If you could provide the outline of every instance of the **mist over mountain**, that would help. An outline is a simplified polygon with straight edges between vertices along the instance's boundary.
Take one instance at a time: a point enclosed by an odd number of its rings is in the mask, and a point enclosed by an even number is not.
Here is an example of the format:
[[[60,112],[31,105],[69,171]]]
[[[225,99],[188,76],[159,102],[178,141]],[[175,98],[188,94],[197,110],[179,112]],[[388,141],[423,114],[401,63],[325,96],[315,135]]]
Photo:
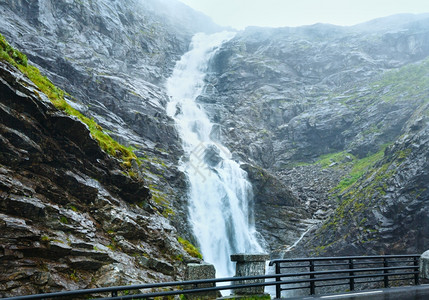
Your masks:
[[[24,73],[30,70],[20,55],[1,44],[0,75],[0,229],[0,295],[7,296],[92,287],[178,280],[183,279],[186,263],[202,261],[192,243],[201,248],[192,228],[189,206],[191,183],[180,164],[187,159],[175,119],[182,109],[177,105],[176,116],[166,113],[170,98],[166,85],[176,64],[191,47],[191,39],[197,32],[213,33],[225,30],[205,16],[174,0],[103,0],[83,1],[59,0],[17,1],[2,0],[0,4],[0,33],[52,82],[64,91],[64,101],[83,115],[71,117],[70,110],[51,104],[52,95]],[[429,14],[401,14],[347,27],[324,24],[278,28],[248,27],[223,44],[210,60],[201,93],[195,100],[212,124],[210,139],[229,148],[232,158],[247,174],[253,196],[248,198],[260,243],[272,257],[421,253],[429,247],[428,161],[429,153]],[[221,148],[207,147],[202,158],[214,169],[225,160],[220,154]],[[103,145],[91,126],[98,128],[125,147]]]
[[[395,206],[406,183],[389,184],[384,182],[373,182],[380,194],[375,195],[361,184],[366,180],[373,180],[379,164],[384,160],[393,159],[395,144],[407,137],[424,134],[424,124],[421,132],[410,132],[410,123],[418,119],[426,125],[424,113],[427,101],[427,90],[428,16],[400,16],[402,28],[380,30],[393,22],[389,18],[378,20],[376,30],[368,33],[367,24],[350,27],[344,27],[322,24],[293,28],[268,29],[264,28],[249,28],[238,34],[235,39],[225,44],[214,60],[208,82],[213,84],[212,92],[197,99],[204,103],[213,119],[222,125],[221,136],[240,159],[250,162],[247,171],[255,182],[257,227],[266,238],[271,237],[271,246],[291,245],[290,235],[295,239],[317,219],[330,216],[318,231],[306,235],[311,241],[303,249],[313,249],[315,254],[360,254],[392,252],[391,243],[398,242],[398,235],[390,233],[390,226],[404,228],[403,218],[409,218],[418,212],[400,209],[396,214],[384,210],[389,206]],[[397,246],[396,252],[422,252],[428,243],[411,236]],[[425,196],[420,200],[408,194],[410,202],[417,201],[419,214],[427,210]],[[361,235],[347,234],[351,227],[367,233],[372,237],[363,240]],[[259,175],[258,168],[262,168],[268,173],[269,185]],[[415,170],[419,181],[425,167],[414,165]],[[329,242],[317,243],[324,234]],[[426,235],[414,225],[423,240]],[[396,162],[391,168],[397,170],[401,164]],[[393,180],[390,176],[379,175],[385,180]],[[303,228],[293,233],[289,227]],[[382,238],[391,241],[377,244]],[[285,192],[283,186],[291,190],[292,194]],[[325,232],[327,224],[331,224],[329,232]],[[297,212],[298,207],[304,208],[304,212]],[[377,215],[369,222],[371,214]],[[423,190],[424,187],[410,187]],[[276,187],[282,187],[277,193]],[[339,225],[338,220],[346,224]],[[336,228],[333,236],[332,227]]]

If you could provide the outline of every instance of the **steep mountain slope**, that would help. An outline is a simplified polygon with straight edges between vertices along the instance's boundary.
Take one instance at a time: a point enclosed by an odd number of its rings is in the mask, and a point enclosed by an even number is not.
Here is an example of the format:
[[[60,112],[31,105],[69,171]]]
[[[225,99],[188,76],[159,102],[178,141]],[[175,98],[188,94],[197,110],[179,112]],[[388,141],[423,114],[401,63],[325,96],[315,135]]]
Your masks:
[[[183,276],[184,261],[198,261],[187,253],[179,241],[176,231],[162,215],[155,213],[156,209],[152,203],[150,192],[142,178],[137,174],[133,175],[116,159],[106,154],[91,136],[88,127],[76,118],[69,116],[55,108],[47,96],[16,68],[1,59],[0,64],[0,229],[2,233],[0,239],[0,295],[7,296],[100,286],[171,280]]]
[[[429,84],[429,59],[423,61],[386,74],[378,87],[388,91],[381,98],[381,102],[388,103],[404,101],[418,106],[402,128],[400,137],[374,157],[373,167],[369,168],[357,178],[347,177],[341,181],[334,193],[339,204],[331,217],[309,239],[304,247],[311,250],[310,254],[338,254],[361,253],[369,254],[398,253],[421,253],[426,250],[429,245],[428,219],[429,211],[428,176]],[[340,163],[333,168],[342,167]]]
[[[376,78],[381,72],[423,59],[429,54],[428,19],[412,23],[394,32],[363,33],[353,29],[320,24],[305,27],[272,29],[254,28],[247,29],[226,45],[213,62],[213,76],[207,80],[215,87],[216,97],[210,98],[209,94],[199,100],[215,103],[205,105],[212,113],[212,118],[223,124],[225,129],[222,133],[237,152],[267,168],[277,170],[299,161],[308,163],[323,154],[350,147],[355,155],[363,156],[378,149],[380,145],[392,140],[397,131],[388,124],[391,111],[406,120],[413,111],[413,107],[399,107],[408,111],[400,112],[395,105],[382,106],[376,101],[349,104],[349,99],[358,98],[371,92],[365,84]],[[367,143],[363,137],[359,143],[357,136],[373,125],[381,122],[385,128],[373,143]],[[238,145],[251,145],[244,149]],[[356,86],[362,86],[362,90],[357,90]]]
[[[209,19],[174,0],[86,1],[45,0],[31,1],[5,1],[0,1],[0,25],[2,32],[11,43],[26,54],[31,62],[36,64],[54,83],[70,94],[69,103],[89,117],[93,118],[118,141],[134,148],[134,152],[143,159],[141,170],[148,181],[159,210],[174,219],[176,226],[186,231],[185,213],[179,213],[186,208],[184,193],[186,189],[185,177],[177,169],[177,162],[182,152],[181,145],[172,120],[165,114],[165,108],[168,98],[162,86],[165,79],[170,73],[176,62],[187,49],[191,38],[194,33],[201,30],[210,31],[219,29]],[[173,205],[178,212],[173,216],[172,211]]]
[[[256,167],[255,171],[249,172],[255,188],[256,202],[256,219],[259,230],[272,241],[271,247],[290,245],[314,222],[306,220],[310,216],[317,219],[324,218],[337,207],[337,195],[330,190],[342,182],[354,183],[363,172],[373,165],[362,163],[373,159],[373,155],[406,133],[406,126],[426,100],[427,87],[425,61],[421,65],[402,70],[405,75],[387,72],[420,61],[429,55],[429,19],[427,15],[404,15],[395,25],[396,16],[371,22],[377,25],[372,30],[370,24],[364,24],[353,27],[342,27],[320,24],[295,28],[248,28],[225,45],[212,62],[212,73],[208,76],[206,92],[198,99],[209,112],[211,119],[219,124],[217,136],[234,151],[236,157]],[[265,186],[257,175],[261,166],[278,183]],[[281,185],[293,190],[287,194],[282,188],[279,194],[273,195]],[[331,164],[341,164],[341,168],[326,168]],[[288,224],[288,234],[281,231]],[[356,171],[360,164],[364,165],[360,171]]]
[[[168,19],[167,11],[156,12],[167,4],[160,1],[0,1],[2,32],[27,54],[31,63],[37,63],[43,72],[69,93],[64,94],[67,103],[87,115],[90,125],[99,128],[94,119],[114,138],[130,147],[106,149],[112,156],[106,154],[91,136],[89,128],[77,119],[61,112],[50,103],[47,96],[14,67],[3,61],[6,52],[1,48],[0,125],[0,225],[2,234],[0,240],[0,292],[2,296],[26,294],[70,289],[160,281],[169,281],[182,278],[187,261],[197,262],[195,249],[185,240],[180,238],[170,221],[174,219],[182,233],[186,233],[185,204],[178,202],[186,191],[186,180],[175,167],[182,150],[172,120],[165,115],[166,94],[158,85],[168,75],[175,62],[187,48],[190,38],[196,30],[190,26],[179,24],[177,19]],[[206,29],[211,30],[217,27],[184,6],[176,6],[176,13],[206,23]],[[139,156],[139,160],[121,160],[122,152],[132,149]],[[21,55],[11,49],[10,55],[22,59]],[[60,103],[62,110],[69,111],[67,107]],[[173,204],[180,208],[173,211]]]

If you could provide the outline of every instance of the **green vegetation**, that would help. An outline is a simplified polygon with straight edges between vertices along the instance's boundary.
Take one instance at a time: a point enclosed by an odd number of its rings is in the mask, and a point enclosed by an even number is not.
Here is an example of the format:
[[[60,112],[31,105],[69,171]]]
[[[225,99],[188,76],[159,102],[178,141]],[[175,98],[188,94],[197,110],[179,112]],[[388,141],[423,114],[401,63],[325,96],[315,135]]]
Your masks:
[[[351,223],[364,228],[364,235],[366,239],[361,238],[361,242],[368,242],[374,239],[371,235],[378,230],[371,228],[367,228],[363,225],[368,221],[364,210],[378,204],[383,203],[383,197],[386,193],[387,185],[386,181],[395,174],[398,161],[387,162],[380,153],[385,151],[381,150],[375,154],[361,160],[355,167],[358,173],[359,173],[363,166],[366,170],[359,180],[360,184],[354,184],[336,194],[340,201],[339,205],[326,223],[321,227],[325,230],[332,230],[336,231],[339,226],[345,225]],[[323,246],[314,250],[321,252],[328,246]],[[382,160],[385,163],[381,164]]]
[[[112,236],[111,239],[111,241],[109,245],[107,245],[108,248],[113,251],[120,250],[122,250],[120,246],[118,244],[115,238],[115,236]]]
[[[423,101],[423,103],[429,102],[429,58],[425,60],[396,69],[388,71],[380,75],[379,79],[368,85],[368,93],[363,93],[358,89],[353,89],[344,94],[331,94],[330,98],[338,98],[338,102],[348,106],[357,111],[361,109],[365,106],[376,101],[392,103],[403,101],[410,103]],[[373,130],[379,130],[374,126]]]
[[[69,223],[68,219],[64,216],[61,216],[60,218],[60,222],[64,224],[69,224]]]
[[[62,240],[51,238],[48,236],[44,235],[42,236],[41,237],[41,241],[46,243],[49,242],[54,242],[64,244],[66,243]]]
[[[79,282],[79,278],[76,272],[76,270],[72,270],[72,273],[70,275],[70,279],[76,282]]]
[[[173,256],[173,259],[179,261],[183,261],[183,255],[180,254],[180,255]]]
[[[50,241],[51,240],[48,236],[44,235],[41,237],[41,241],[46,242]]]
[[[408,149],[402,150],[397,153],[399,161],[400,160],[402,160],[406,158],[411,154],[412,150],[411,148],[406,148]]]
[[[313,250],[314,252],[315,253],[311,255],[317,256],[320,256],[326,252],[328,247],[330,247],[337,242],[339,241],[335,241],[328,244],[319,246],[318,246]]]
[[[387,93],[383,93],[381,99],[386,102],[392,102],[403,99],[410,101],[417,97],[416,99],[420,99],[422,95],[425,102],[429,101],[429,59],[426,59],[421,62],[405,66],[397,70],[390,71],[384,74],[381,80],[378,81],[373,84],[373,88],[382,91],[388,91]]]
[[[314,249],[317,254],[324,253],[330,242],[346,238],[348,234],[358,234],[360,243],[366,243],[375,240],[377,228],[370,228],[366,226],[368,220],[366,210],[382,205],[388,192],[389,179],[393,177],[401,163],[412,154],[411,148],[405,148],[393,153],[389,152],[389,157],[384,157],[385,150],[388,145],[384,145],[378,152],[359,159],[349,154],[342,152],[331,154],[321,157],[317,163],[323,168],[336,168],[346,170],[348,174],[342,178],[336,187],[331,190],[332,196],[338,198],[338,206],[327,222],[323,226],[323,231],[334,234],[325,240],[325,244]],[[341,103],[350,106],[353,110],[358,110],[369,103],[373,103],[376,97],[382,102],[392,103],[401,102],[407,102],[412,104],[416,107],[429,102],[429,58],[420,62],[408,65],[399,69],[387,72],[381,75],[379,79],[371,85],[366,93],[356,90],[351,90],[346,97],[339,97]],[[349,225],[353,228],[361,228],[353,233],[348,233],[344,236],[332,236],[337,232],[339,227]],[[370,127],[361,133],[364,137],[379,132],[383,132],[382,123]],[[346,154],[352,159],[347,159]]]
[[[322,226],[323,230],[336,232],[338,227],[351,223],[363,227],[367,221],[367,217],[362,213],[367,207],[371,207],[377,202],[381,202],[386,192],[387,186],[386,180],[394,175],[396,169],[391,167],[393,162],[388,162],[384,156],[385,150],[388,145],[384,145],[378,152],[360,159],[348,154],[347,159],[343,161],[344,153],[336,153],[322,158],[319,162],[323,165],[327,165],[326,158],[330,158],[329,162],[335,161],[337,164],[331,166],[335,168],[344,168],[346,164],[350,169],[349,173],[339,183],[332,191],[333,197],[337,197],[338,201],[338,205],[328,221]],[[316,254],[324,253],[326,248],[332,244],[327,243],[314,249]],[[369,234],[373,233],[374,229],[364,229],[365,233]]]
[[[159,297],[154,297],[153,300],[174,300],[177,298],[174,296],[157,296]],[[162,289],[156,290],[152,290],[152,292],[165,292],[170,291],[170,289],[164,288]],[[179,298],[182,299],[188,299],[185,297],[181,297],[185,295],[179,295]]]
[[[4,36],[0,34],[0,58],[7,61],[16,67],[20,65],[27,67],[28,63],[27,57],[23,54],[9,45],[7,41],[5,40]]]
[[[109,136],[105,130],[92,119],[87,117],[69,105],[65,99],[66,93],[62,90],[56,87],[49,79],[42,75],[37,68],[28,64],[27,58],[24,54],[10,46],[3,36],[0,33],[0,59],[5,60],[17,68],[22,72],[48,97],[55,107],[72,116],[76,117],[82,122],[87,125],[93,138],[97,141],[101,149],[110,155],[122,160],[122,164],[127,169],[126,174],[134,178],[138,177],[137,173],[133,171],[131,167],[133,160],[140,166],[144,163],[145,164],[155,165],[163,168],[167,168],[163,160],[152,156],[141,158],[136,157],[134,153],[135,148],[122,145]],[[163,207],[163,214],[166,218],[174,214],[169,202],[166,194],[153,186],[150,186],[153,196],[154,201],[158,204]],[[74,205],[69,207],[76,213],[77,209]],[[67,224],[65,219],[60,219],[62,223]],[[140,207],[144,207],[144,203],[141,203]],[[163,174],[156,174],[157,177]]]
[[[37,68],[28,64],[26,56],[22,53],[10,46],[8,42],[5,40],[4,36],[0,34],[0,59],[5,60],[17,68],[22,72],[45,94],[46,94],[53,104],[59,109],[70,115],[75,116],[81,121],[87,125],[92,135],[98,142],[100,146],[104,151],[113,156],[123,160],[125,166],[129,168],[131,165],[131,160],[139,161],[130,147],[125,147],[114,140],[107,134],[103,130],[101,126],[97,124],[94,120],[87,117],[69,105],[65,99],[65,92],[55,86],[47,77],[43,76]]]
[[[356,183],[359,179],[379,161],[384,157],[384,152],[387,145],[384,145],[381,150],[376,153],[361,159],[354,158],[352,168],[348,176],[342,179],[335,189],[340,192],[344,191],[352,185]]]
[[[152,197],[153,201],[162,207],[163,211],[162,210],[162,215],[167,218],[175,214],[170,205],[170,203],[167,199],[167,195],[163,192],[159,190],[156,186],[151,184],[149,187],[152,193]],[[139,205],[142,209],[145,203],[141,203]]]
[[[356,159],[354,156],[348,153],[343,151],[343,152],[334,153],[323,155],[320,158],[320,159],[315,163],[320,165],[323,169],[330,167],[331,165],[342,164],[349,162]]]
[[[321,156],[319,160],[314,163],[320,165],[323,169],[330,168],[340,168],[344,169],[348,168],[350,169],[349,174],[343,177],[339,183],[332,191],[338,193],[342,193],[357,182],[366,172],[370,171],[373,166],[384,157],[384,152],[388,144],[382,146],[380,150],[376,153],[360,159],[353,155],[349,153],[344,151],[336,153],[333,153]]]
[[[184,250],[190,255],[197,258],[202,259],[202,255],[197,248],[188,241],[180,237],[178,237],[178,239],[179,243],[183,246]]]

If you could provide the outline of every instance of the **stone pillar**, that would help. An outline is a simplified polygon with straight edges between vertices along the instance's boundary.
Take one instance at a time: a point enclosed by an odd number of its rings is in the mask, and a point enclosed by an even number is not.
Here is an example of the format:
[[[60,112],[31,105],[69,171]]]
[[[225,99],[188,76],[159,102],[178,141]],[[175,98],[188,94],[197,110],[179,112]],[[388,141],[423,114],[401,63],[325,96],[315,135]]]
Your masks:
[[[429,250],[427,251],[426,251],[421,255],[419,265],[420,274],[420,278],[427,279],[429,279]]]
[[[203,263],[199,264],[195,263],[191,263],[187,264],[185,275],[185,281],[192,280],[207,279],[211,279],[215,278],[216,273],[214,265],[203,262]],[[185,299],[215,299],[219,296],[219,292],[215,291],[210,292],[202,293],[187,294]],[[211,284],[205,284],[189,285],[185,287],[185,289],[200,288],[204,288],[211,287],[215,286],[215,282]]]
[[[250,276],[265,275],[265,268],[266,262],[269,258],[269,254],[232,254],[231,257],[231,261],[236,262],[236,272],[235,277]],[[254,287],[239,289],[234,289],[234,295],[260,295],[264,294],[264,286],[260,287]],[[235,284],[263,283],[265,279],[259,279],[257,280],[252,280],[236,281]]]

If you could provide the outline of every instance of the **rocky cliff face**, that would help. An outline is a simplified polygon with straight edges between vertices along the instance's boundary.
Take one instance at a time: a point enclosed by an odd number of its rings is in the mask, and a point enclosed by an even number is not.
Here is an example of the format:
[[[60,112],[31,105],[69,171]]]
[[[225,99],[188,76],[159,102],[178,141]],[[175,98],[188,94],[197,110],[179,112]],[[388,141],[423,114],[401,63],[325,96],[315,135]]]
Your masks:
[[[211,113],[212,119],[222,124],[222,134],[237,154],[252,160],[269,169],[278,170],[298,162],[310,162],[322,155],[349,148],[353,154],[363,157],[368,153],[378,150],[379,146],[393,139],[404,122],[409,118],[415,107],[391,105],[383,105],[369,98],[365,103],[350,103],[373,92],[367,85],[383,72],[425,58],[429,53],[427,19],[407,24],[395,31],[363,32],[357,27],[345,28],[322,24],[296,28],[265,29],[261,28],[249,28],[227,44],[213,61],[213,75],[207,81],[212,84],[215,97],[210,97],[210,92],[200,98],[200,102],[209,102],[206,106]],[[376,141],[368,141],[362,134],[376,123],[386,127],[375,137]],[[396,126],[397,116],[402,118]],[[374,97],[381,96],[373,93]]]
[[[423,77],[426,84],[418,86],[409,81],[411,89],[422,92],[418,98],[423,102],[404,125],[402,129],[403,134],[383,151],[382,156],[354,185],[342,189],[337,194],[339,205],[324,225],[312,234],[303,246],[310,250],[307,254],[314,255],[362,253],[367,254],[386,254],[423,253],[429,244],[428,219],[429,210],[428,205],[428,131],[429,127],[428,110],[428,80],[429,76],[428,60],[418,66],[425,69]],[[416,101],[411,97],[407,97],[407,101]]]
[[[173,0],[89,1],[0,1],[1,16],[0,21],[2,32],[10,42],[27,55],[30,61],[38,66],[53,82],[71,95],[69,104],[93,119],[105,129],[118,141],[133,148],[135,153],[143,160],[141,171],[148,180],[159,210],[170,215],[177,227],[186,232],[187,223],[185,217],[186,200],[185,193],[187,184],[184,175],[177,170],[177,161],[182,153],[180,140],[174,127],[174,122],[165,114],[165,108],[168,98],[163,88],[163,82],[169,75],[176,62],[187,49],[192,35],[202,30],[209,32],[218,29],[208,18]],[[173,207],[178,213],[173,216],[171,212]]]
[[[96,141],[92,138],[86,125],[56,109],[42,92],[18,70],[5,62],[0,62],[0,116],[2,121],[0,125],[0,229],[2,233],[0,239],[0,294],[4,296],[17,295],[100,286],[171,280],[183,276],[184,261],[196,261],[180,245],[176,231],[162,215],[155,213],[156,208],[151,199],[150,191],[143,180],[137,176],[132,177],[125,172],[122,165],[102,151]]]
[[[191,37],[198,29],[211,30],[218,28],[203,17],[174,1],[102,1],[0,1],[2,33],[51,79],[68,93],[66,99],[69,104],[97,122],[118,141],[130,147],[138,155],[140,165],[133,163],[131,171],[102,151],[96,141],[92,139],[86,126],[76,119],[63,114],[52,106],[46,96],[15,68],[6,63],[1,63],[1,137],[0,224],[2,235],[0,243],[1,266],[0,287],[1,295],[18,295],[60,290],[181,279],[186,261],[199,261],[190,256],[178,240],[177,227],[186,235],[185,203],[186,184],[185,177],[175,168],[182,151],[172,120],[165,114],[165,105],[168,100],[161,84],[177,60],[187,49]],[[181,23],[183,18],[193,19],[192,25]],[[174,11],[165,9],[174,5]]]
[[[355,171],[364,160],[368,161],[387,144],[393,143],[407,132],[407,125],[426,101],[427,73],[425,59],[429,54],[428,15],[410,16],[403,15],[375,21],[352,27],[341,27],[319,24],[297,28],[248,28],[226,44],[213,60],[205,94],[198,99],[207,109],[213,121],[219,123],[217,135],[233,151],[236,158],[262,168],[277,182],[276,187],[285,186],[292,192],[279,191],[278,196],[272,194],[277,188],[260,185],[260,177],[249,175],[255,186],[257,229],[272,237],[271,249],[282,245],[290,245],[299,237],[299,233],[314,222],[305,219],[310,218],[323,219],[345,201],[343,194],[331,190],[344,192],[347,184],[354,184],[371,166],[367,165],[359,172]],[[287,235],[279,229],[292,222]],[[356,254],[366,252],[364,248],[349,252]],[[411,68],[400,68],[415,63]],[[279,218],[281,224],[271,221]],[[386,242],[381,248],[387,250]],[[271,208],[276,201],[276,210]],[[401,251],[407,251],[404,244]],[[298,207],[305,208],[306,214]],[[268,204],[270,209],[262,209]]]

